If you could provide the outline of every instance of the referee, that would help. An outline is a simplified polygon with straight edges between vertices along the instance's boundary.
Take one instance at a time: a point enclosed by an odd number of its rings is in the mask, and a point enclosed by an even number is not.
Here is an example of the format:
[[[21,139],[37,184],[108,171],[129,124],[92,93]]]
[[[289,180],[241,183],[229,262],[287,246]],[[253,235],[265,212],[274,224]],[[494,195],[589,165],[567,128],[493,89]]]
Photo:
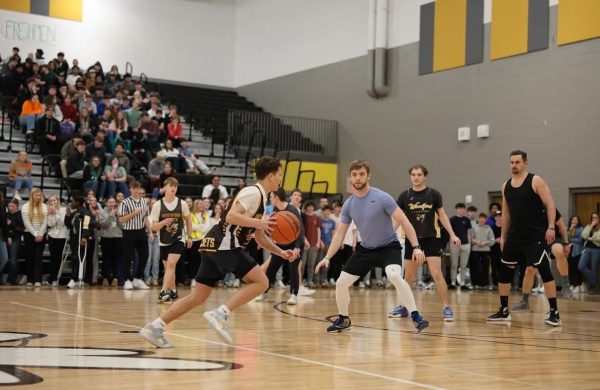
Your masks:
[[[140,197],[140,192],[141,184],[135,180],[130,183],[129,187],[131,195],[122,201],[119,207],[119,219],[122,225],[123,235],[124,269],[125,280],[123,288],[127,290],[135,289],[150,289],[143,281],[143,273],[149,256],[148,241],[153,239],[153,235],[148,217],[149,213],[148,206],[146,200]],[[137,265],[132,278],[131,265],[134,255],[134,249],[137,251],[138,259]]]

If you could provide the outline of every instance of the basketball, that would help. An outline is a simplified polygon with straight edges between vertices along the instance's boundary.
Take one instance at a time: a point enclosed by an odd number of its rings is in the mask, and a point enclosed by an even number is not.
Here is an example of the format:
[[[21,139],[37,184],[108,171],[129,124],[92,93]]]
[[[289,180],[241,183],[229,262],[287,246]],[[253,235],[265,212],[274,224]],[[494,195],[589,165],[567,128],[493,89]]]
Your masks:
[[[277,211],[272,216],[275,220],[274,230],[271,233],[271,237],[277,244],[284,245],[290,244],[298,238],[300,231],[300,223],[297,217],[292,212],[286,211]]]

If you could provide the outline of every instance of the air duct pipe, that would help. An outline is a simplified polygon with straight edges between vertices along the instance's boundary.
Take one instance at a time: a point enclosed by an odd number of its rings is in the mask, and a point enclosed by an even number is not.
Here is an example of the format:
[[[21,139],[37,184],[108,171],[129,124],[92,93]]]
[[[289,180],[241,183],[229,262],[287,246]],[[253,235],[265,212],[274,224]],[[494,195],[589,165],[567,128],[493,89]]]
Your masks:
[[[367,94],[374,98],[379,98],[387,96],[389,92],[389,88],[387,85],[387,60],[388,8],[389,0],[369,0],[368,36],[367,69]]]

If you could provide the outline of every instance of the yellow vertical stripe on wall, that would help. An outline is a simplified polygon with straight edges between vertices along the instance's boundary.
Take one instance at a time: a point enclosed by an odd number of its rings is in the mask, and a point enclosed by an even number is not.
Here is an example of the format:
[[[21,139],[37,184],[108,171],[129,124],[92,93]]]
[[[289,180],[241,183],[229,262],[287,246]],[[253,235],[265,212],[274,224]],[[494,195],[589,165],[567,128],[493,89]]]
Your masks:
[[[560,0],[558,7],[558,24],[557,28],[558,32],[557,39],[559,45],[571,43],[593,38],[600,37],[600,1],[596,0]]]
[[[77,21],[82,21],[83,1],[85,0],[49,0],[49,16],[52,17],[65,19]]]
[[[3,9],[11,11],[27,13],[30,13],[30,0],[0,0],[0,9]]]
[[[465,65],[466,41],[466,14],[467,0],[439,0],[435,3],[433,57],[433,72],[463,66]]]
[[[528,14],[529,0],[492,0],[492,16],[490,57],[492,60],[516,55],[526,53],[528,49]]]

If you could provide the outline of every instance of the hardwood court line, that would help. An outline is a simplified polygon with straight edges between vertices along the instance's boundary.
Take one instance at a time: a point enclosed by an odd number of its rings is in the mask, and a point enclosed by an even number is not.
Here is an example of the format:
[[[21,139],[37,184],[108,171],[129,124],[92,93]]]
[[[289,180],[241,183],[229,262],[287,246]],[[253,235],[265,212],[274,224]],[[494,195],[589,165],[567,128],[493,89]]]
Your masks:
[[[494,344],[511,345],[542,348],[545,349],[551,349],[584,352],[600,352],[600,350],[593,350],[577,348],[558,347],[546,345],[530,344],[496,340],[482,339],[477,336],[448,335],[439,333],[423,332],[422,335],[431,337],[452,339],[457,340],[463,340]],[[404,333],[414,333],[414,331],[406,331],[397,329],[381,328],[370,326],[353,324],[353,328],[357,328]],[[274,306],[275,310],[287,315],[314,321],[325,322],[326,320],[299,315],[294,314],[277,307],[279,304]],[[498,326],[503,324],[498,323],[494,323],[465,320],[465,321],[470,322],[484,324],[491,324],[488,326]],[[534,331],[539,329],[515,326],[515,328],[519,328]],[[592,337],[600,337],[600,336],[589,336]]]
[[[198,341],[205,343],[228,347],[232,348],[261,354],[300,362],[348,372],[360,375],[368,376],[389,381],[418,387],[433,390],[445,390],[447,389],[404,379],[392,377],[381,374],[351,368],[317,361],[294,356],[271,352],[253,348],[227,344],[199,338],[168,332],[163,333],[181,338]],[[131,328],[140,329],[140,327],[133,325],[92,317],[69,313],[51,309],[15,302],[8,302],[11,304],[38,310],[94,321]]]

